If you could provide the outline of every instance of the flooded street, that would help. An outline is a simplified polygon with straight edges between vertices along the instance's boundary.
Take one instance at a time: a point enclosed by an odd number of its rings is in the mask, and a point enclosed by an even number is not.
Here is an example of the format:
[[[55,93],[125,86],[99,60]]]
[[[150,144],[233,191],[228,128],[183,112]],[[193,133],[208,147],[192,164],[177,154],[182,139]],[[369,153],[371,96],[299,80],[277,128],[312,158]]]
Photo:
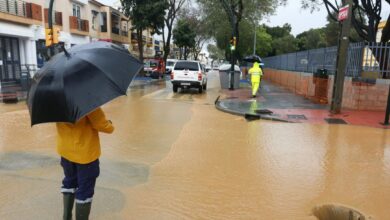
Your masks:
[[[390,201],[390,130],[344,125],[325,125],[256,121],[248,122],[243,118],[218,111],[213,104],[219,93],[219,81],[215,73],[210,73],[207,93],[197,94],[196,90],[181,91],[174,95],[169,81],[132,86],[127,97],[118,98],[104,107],[107,117],[112,120],[116,128],[113,135],[101,135],[102,146],[101,169],[92,206],[91,219],[271,219],[315,220],[311,210],[318,205],[337,204],[354,208],[365,215],[367,219],[383,220],[390,219],[388,208]],[[59,219],[62,214],[62,198],[60,192],[62,172],[55,146],[55,126],[50,124],[30,127],[28,111],[23,103],[13,105],[0,105],[0,219]]]

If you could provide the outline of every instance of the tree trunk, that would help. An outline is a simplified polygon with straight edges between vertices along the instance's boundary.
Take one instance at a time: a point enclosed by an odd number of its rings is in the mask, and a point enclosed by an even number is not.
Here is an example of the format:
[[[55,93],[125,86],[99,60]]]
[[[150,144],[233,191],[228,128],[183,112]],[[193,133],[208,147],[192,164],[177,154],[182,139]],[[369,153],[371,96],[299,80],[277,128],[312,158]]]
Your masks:
[[[141,29],[137,29],[137,39],[138,43],[139,55],[139,59],[141,62],[142,64],[143,62],[143,38],[142,34],[143,30]]]
[[[184,49],[184,60],[187,60],[187,46],[185,46]]]
[[[168,27],[168,31],[167,40],[165,43],[164,50],[164,61],[166,62],[167,59],[170,53],[170,44],[172,35],[171,31],[172,33],[172,27]]]
[[[183,53],[183,48],[181,47],[179,47],[179,57],[181,58],[179,58],[181,61]]]

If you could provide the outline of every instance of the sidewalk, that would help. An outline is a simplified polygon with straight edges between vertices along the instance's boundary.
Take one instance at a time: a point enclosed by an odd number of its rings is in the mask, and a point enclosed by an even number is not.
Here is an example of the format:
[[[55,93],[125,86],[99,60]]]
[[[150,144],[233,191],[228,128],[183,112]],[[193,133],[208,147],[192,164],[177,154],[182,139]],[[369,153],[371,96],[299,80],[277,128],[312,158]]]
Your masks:
[[[343,110],[341,114],[334,115],[329,112],[329,105],[317,104],[308,99],[293,93],[282,87],[273,84],[263,79],[257,98],[251,98],[251,89],[249,84],[246,80],[241,82],[241,88],[232,91],[228,90],[222,90],[222,94],[216,102],[217,109],[226,112],[237,115],[241,115],[248,119],[264,119],[284,122],[299,123],[334,124],[347,124],[389,129],[390,127],[382,125],[385,116],[385,112],[367,111]]]

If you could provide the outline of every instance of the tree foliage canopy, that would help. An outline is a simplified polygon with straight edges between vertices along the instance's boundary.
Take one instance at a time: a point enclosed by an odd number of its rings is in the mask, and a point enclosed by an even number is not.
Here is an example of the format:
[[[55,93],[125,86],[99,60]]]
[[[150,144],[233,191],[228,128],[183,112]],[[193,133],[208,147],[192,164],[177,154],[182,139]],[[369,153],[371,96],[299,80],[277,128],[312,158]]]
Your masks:
[[[195,46],[195,42],[196,32],[192,29],[190,24],[187,20],[183,19],[179,19],[177,24],[173,31],[173,39],[175,44],[179,47],[184,49],[184,59],[188,59],[187,58],[189,52],[188,49],[192,48]]]
[[[147,29],[151,29],[153,33],[161,34],[162,30],[164,26],[164,21],[165,11],[168,6],[167,0],[121,0],[122,8],[123,13],[127,16],[131,18],[132,22],[132,29],[137,31],[137,37],[139,52],[139,57],[142,62],[143,60],[143,47],[142,32]]]
[[[378,30],[378,26],[382,18],[381,19],[382,4],[390,4],[390,0],[352,0],[352,8],[353,12],[352,21],[354,28],[361,38],[367,41],[372,42],[376,42],[376,35]],[[323,5],[325,6],[328,12],[329,17],[335,21],[338,21],[336,16],[338,13],[340,8],[346,4],[346,0],[303,0],[302,2],[304,8],[310,8],[313,10]],[[388,16],[386,26],[383,31],[381,42],[388,42],[390,39],[390,15]]]

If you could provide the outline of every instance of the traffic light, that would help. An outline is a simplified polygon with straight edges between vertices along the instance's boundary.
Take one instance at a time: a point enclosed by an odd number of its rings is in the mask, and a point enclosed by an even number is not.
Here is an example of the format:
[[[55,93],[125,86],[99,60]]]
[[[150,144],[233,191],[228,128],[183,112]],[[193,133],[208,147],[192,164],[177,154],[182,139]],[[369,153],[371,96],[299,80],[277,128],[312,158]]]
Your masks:
[[[59,42],[60,29],[57,27],[53,27],[52,40],[53,44],[58,44]]]
[[[53,34],[52,29],[46,28],[45,31],[45,37],[46,43],[46,47],[48,47],[52,46],[53,42]]]

